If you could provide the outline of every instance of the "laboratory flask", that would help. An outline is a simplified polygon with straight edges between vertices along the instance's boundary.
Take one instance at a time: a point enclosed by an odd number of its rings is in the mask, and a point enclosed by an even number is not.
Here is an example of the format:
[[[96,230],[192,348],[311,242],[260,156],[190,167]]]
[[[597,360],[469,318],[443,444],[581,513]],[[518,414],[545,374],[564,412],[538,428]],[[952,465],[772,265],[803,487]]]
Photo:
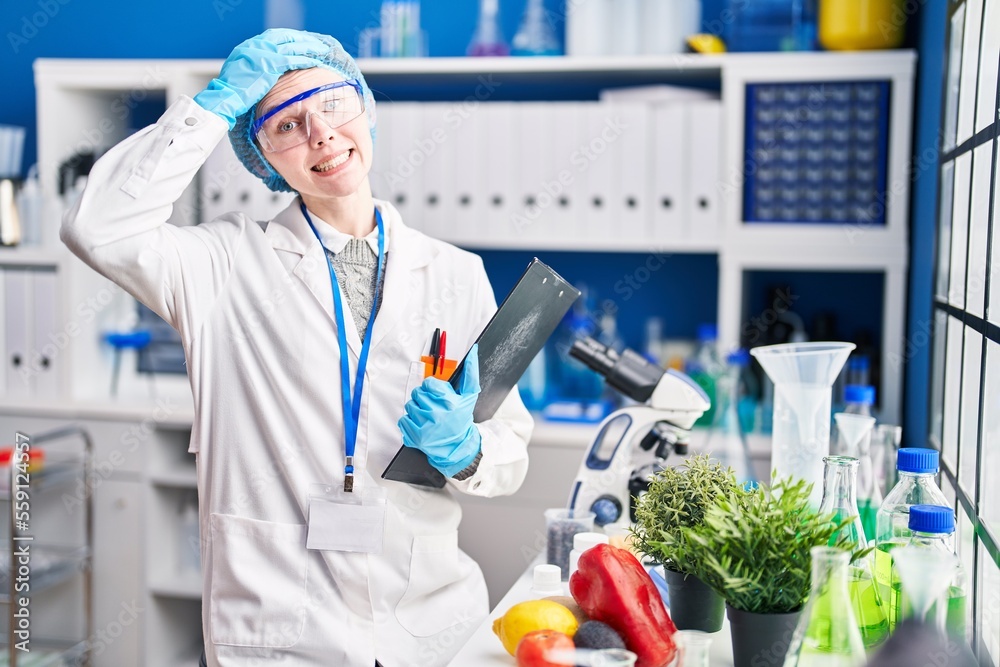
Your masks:
[[[467,55],[474,57],[497,56],[509,56],[509,47],[504,39],[499,17],[498,0],[480,0],[480,7],[478,23],[472,39],[467,49]]]
[[[820,546],[811,548],[812,568],[811,591],[791,641],[783,667],[860,667],[866,663],[865,649],[849,599],[848,585],[850,553],[833,547]]]
[[[543,0],[528,0],[520,26],[512,41],[511,55],[520,56],[557,56],[562,55],[559,43],[549,22]]]
[[[831,538],[831,544],[844,534],[855,543],[858,550],[867,549],[867,543],[857,505],[856,486],[859,463],[857,458],[841,456],[824,457],[824,476],[823,497],[820,508],[821,514],[833,514],[837,523],[849,521],[840,531]],[[874,575],[874,559],[870,553],[848,564],[848,592],[852,608],[865,648],[870,649],[880,644],[887,637],[889,630],[888,611],[879,594]]]
[[[850,353],[855,347],[854,343],[831,342],[783,343],[755,348],[750,353],[755,357],[774,384],[772,431],[772,455],[771,472],[779,477],[795,477],[814,484],[810,502],[816,508],[822,497],[823,457],[830,454],[831,397],[833,384]]]
[[[834,418],[845,455],[858,458],[859,462],[857,480],[857,504],[866,540],[874,540],[876,533],[876,514],[881,504],[882,498],[876,484],[874,466],[871,455],[871,430],[875,424],[875,419],[870,416],[845,412],[835,414]]]
[[[899,481],[886,495],[876,515],[875,575],[881,597],[885,601],[889,601],[891,592],[892,550],[907,543],[912,533],[909,529],[909,512],[913,505],[929,505],[950,506],[949,502],[935,482],[939,467],[939,455],[937,450],[926,448],[899,448],[896,459],[896,468]],[[890,613],[890,626],[894,627],[894,620]]]
[[[933,625],[953,638],[965,640],[966,636],[966,609],[967,597],[965,572],[954,553],[955,515],[950,507],[931,505],[914,505],[910,509],[908,526],[912,534],[905,546],[893,553],[890,613],[895,625],[912,615]]]

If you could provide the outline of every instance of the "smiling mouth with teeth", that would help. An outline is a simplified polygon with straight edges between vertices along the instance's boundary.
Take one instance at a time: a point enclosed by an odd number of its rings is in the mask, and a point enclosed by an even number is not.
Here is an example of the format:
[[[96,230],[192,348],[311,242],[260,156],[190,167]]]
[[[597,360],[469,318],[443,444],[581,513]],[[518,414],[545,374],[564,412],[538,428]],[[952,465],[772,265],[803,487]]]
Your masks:
[[[326,172],[339,166],[348,160],[353,149],[349,149],[343,153],[331,159],[312,167],[312,170],[318,172]]]

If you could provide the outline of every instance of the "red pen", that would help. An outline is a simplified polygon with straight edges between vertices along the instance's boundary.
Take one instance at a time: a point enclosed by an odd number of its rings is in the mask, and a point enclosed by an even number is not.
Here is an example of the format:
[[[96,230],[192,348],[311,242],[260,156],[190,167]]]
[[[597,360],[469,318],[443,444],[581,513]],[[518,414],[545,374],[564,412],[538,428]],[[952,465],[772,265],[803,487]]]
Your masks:
[[[443,370],[444,366],[445,359],[446,353],[446,332],[442,330],[439,345],[439,357],[440,361],[438,367]]]

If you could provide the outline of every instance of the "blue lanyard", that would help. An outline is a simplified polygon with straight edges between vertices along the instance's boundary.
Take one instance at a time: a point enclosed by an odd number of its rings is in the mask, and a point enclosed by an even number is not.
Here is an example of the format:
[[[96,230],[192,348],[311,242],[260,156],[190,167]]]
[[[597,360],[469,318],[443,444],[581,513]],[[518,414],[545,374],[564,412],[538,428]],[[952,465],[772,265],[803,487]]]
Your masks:
[[[334,268],[326,248],[305,206],[302,202],[300,208],[306,220],[324,251],[331,282],[340,356],[343,414],[345,437],[345,491],[349,492],[353,491],[354,457],[364,380],[373,328],[379,302],[381,279],[385,253],[384,248],[384,229],[381,214],[376,207],[375,212],[378,231],[378,260],[375,292],[372,306],[361,348],[352,400],[350,382],[349,353],[347,344],[341,292]]]

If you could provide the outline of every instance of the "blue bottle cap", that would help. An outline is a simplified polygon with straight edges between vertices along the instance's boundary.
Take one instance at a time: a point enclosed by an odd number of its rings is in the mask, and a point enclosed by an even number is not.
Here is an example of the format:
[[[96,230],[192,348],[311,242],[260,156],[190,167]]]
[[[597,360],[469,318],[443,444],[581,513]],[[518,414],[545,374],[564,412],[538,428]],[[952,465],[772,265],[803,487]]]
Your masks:
[[[848,370],[864,371],[870,369],[870,361],[868,355],[851,355],[848,361]]]
[[[740,348],[728,354],[726,360],[727,364],[735,366],[743,367],[748,365],[750,360],[750,354],[745,348]]]
[[[915,505],[910,507],[908,525],[909,529],[914,532],[945,534],[955,532],[955,519],[953,510],[948,507],[932,505]]]
[[[867,405],[873,405],[875,401],[875,387],[867,385],[846,385],[844,390],[845,402]]]
[[[708,341],[713,341],[718,339],[717,325],[713,323],[704,323],[697,326],[697,339],[699,342]]]
[[[937,450],[928,448],[902,448],[898,450],[897,463],[897,471],[919,474],[937,473],[939,469],[939,454]]]

